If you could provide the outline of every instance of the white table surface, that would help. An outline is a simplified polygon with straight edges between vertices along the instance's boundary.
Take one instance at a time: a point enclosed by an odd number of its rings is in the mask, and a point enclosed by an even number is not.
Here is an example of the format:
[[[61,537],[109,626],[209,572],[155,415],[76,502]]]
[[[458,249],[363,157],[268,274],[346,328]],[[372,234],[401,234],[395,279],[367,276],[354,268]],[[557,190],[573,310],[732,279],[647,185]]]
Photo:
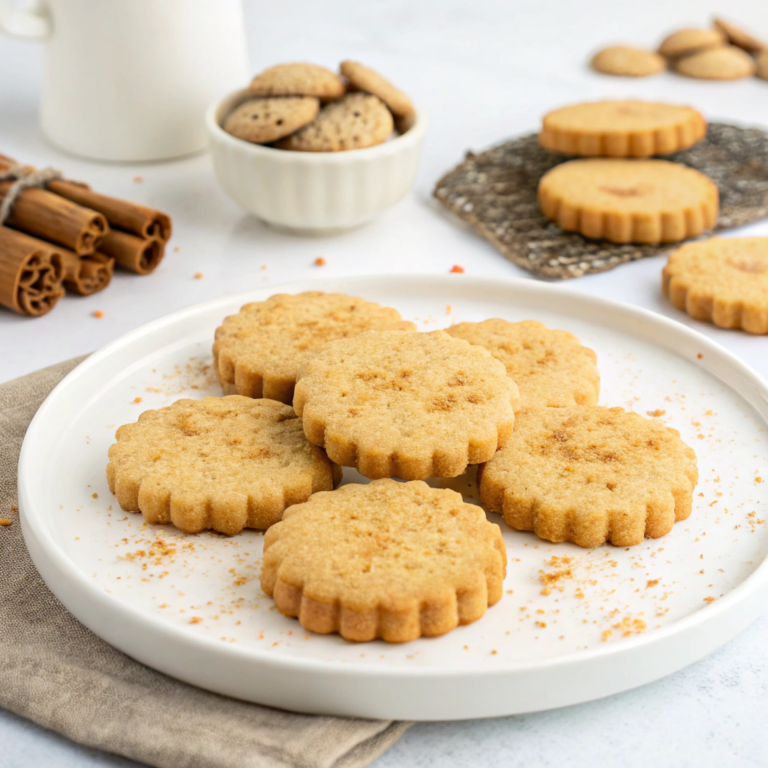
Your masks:
[[[694,104],[710,118],[768,127],[768,83],[756,79],[727,84],[692,81],[669,74],[637,81],[593,75],[584,65],[590,51],[611,41],[653,46],[667,30],[706,23],[714,12],[726,12],[768,38],[768,4],[736,0],[724,4],[701,0],[649,0],[629,5],[610,0],[504,2],[500,0],[394,0],[364,3],[296,1],[290,4],[245,2],[253,71],[279,61],[310,60],[333,67],[343,58],[360,59],[378,68],[410,94],[432,121],[414,193],[375,222],[348,234],[310,240],[278,234],[240,211],[216,186],[207,155],[139,166],[98,164],[63,155],[45,142],[36,123],[41,54],[36,44],[0,38],[0,151],[35,165],[53,165],[105,192],[154,205],[173,214],[174,234],[166,259],[151,277],[118,274],[107,292],[88,298],[67,297],[46,317],[28,320],[0,310],[0,382],[97,348],[137,326],[176,309],[230,293],[317,275],[394,272],[446,272],[456,263],[477,276],[528,276],[440,209],[430,195],[435,181],[460,160],[467,149],[480,150],[507,137],[535,130],[542,112],[570,102],[603,97],[636,97]],[[768,617],[764,617],[718,653],[662,681],[609,699],[546,713],[493,720],[417,725],[375,764],[380,768],[441,765],[538,766],[560,765],[687,766],[768,766],[768,732],[764,716],[768,695]],[[694,327],[719,341],[768,377],[768,341],[694,322],[671,307],[660,293],[661,256],[569,282],[569,288],[649,308]],[[0,766],[129,766],[130,761],[84,748],[0,710]],[[768,222],[741,231],[768,236]],[[323,268],[312,265],[318,255],[328,262]]]

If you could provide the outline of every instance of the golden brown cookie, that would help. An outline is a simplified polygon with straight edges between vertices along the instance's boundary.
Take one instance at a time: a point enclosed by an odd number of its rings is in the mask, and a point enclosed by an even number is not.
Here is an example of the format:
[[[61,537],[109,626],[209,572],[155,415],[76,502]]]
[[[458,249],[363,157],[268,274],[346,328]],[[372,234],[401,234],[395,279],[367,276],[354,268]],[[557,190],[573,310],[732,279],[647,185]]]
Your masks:
[[[601,379],[596,365],[597,357],[593,351],[581,345],[578,339],[567,331],[550,329],[539,322],[530,320],[515,323],[500,319],[490,319],[479,323],[465,322],[446,328],[448,334],[485,348],[505,366],[507,373],[518,385],[520,397],[520,409],[597,404]]]
[[[542,213],[568,231],[576,231],[586,237],[620,243],[646,243],[677,242],[700,234],[713,226],[717,221],[719,202],[717,186],[704,174],[683,165],[661,160],[594,159],[568,161],[554,167],[541,178],[538,190],[539,203]]]
[[[381,638],[388,642],[406,642],[422,636],[441,635],[459,626],[481,619],[487,608],[501,600],[507,560],[505,544],[498,526],[488,522],[481,507],[465,503],[455,491],[433,489],[422,482],[399,483],[391,480],[379,480],[367,485],[347,485],[334,492],[314,494],[308,502],[287,509],[283,519],[265,534],[261,587],[273,598],[280,613],[298,618],[305,629],[320,633],[337,632],[347,640],[360,642]]]
[[[337,99],[343,96],[346,90],[343,82],[339,76],[325,67],[308,63],[289,63],[272,66],[254,77],[248,89],[254,96],[313,96],[325,101]]]
[[[745,50],[752,53],[765,49],[766,45],[744,30],[720,18],[714,18],[714,26],[727,37],[728,42]]]
[[[689,107],[639,101],[604,101],[578,104],[558,109],[545,115],[539,138],[540,145],[550,150],[585,156],[644,157],[675,152],[690,146],[703,138],[706,133],[706,122],[699,112]]]
[[[757,55],[756,64],[756,74],[763,79],[768,80],[768,50],[764,50]]]
[[[591,60],[591,66],[600,73],[618,76],[641,77],[652,75],[662,71],[667,67],[664,57],[653,51],[627,46],[612,46],[604,49],[595,54]]]
[[[247,100],[228,115],[223,125],[224,130],[236,137],[254,143],[269,143],[286,136],[312,122],[320,110],[320,100],[314,97],[294,96],[286,97],[270,97]]]
[[[514,425],[514,409],[518,404],[518,389],[501,364],[488,351],[440,331],[431,333],[371,332],[327,344],[299,369],[293,405],[303,420],[305,432],[310,442],[325,448],[332,460],[344,466],[354,466],[367,478],[399,477],[409,480],[458,476],[470,465],[488,460],[508,439]]]
[[[281,149],[312,152],[331,152],[365,148],[381,144],[392,134],[394,126],[392,114],[380,99],[373,95],[362,93],[352,93],[339,100],[326,105],[320,112],[313,122],[292,135],[281,140],[277,145]]]
[[[693,493],[698,477],[695,452],[681,440],[678,432],[658,422],[621,409],[593,406],[562,409],[540,409],[519,413],[512,439],[482,469],[480,476],[480,499],[488,510],[501,513],[509,525],[519,530],[532,530],[540,537],[553,542],[570,541],[584,547],[594,547],[608,541],[617,546],[637,545],[646,536],[657,538],[670,532],[675,521],[687,519],[691,513]]]
[[[211,529],[230,535],[247,528],[265,529],[279,521],[288,506],[306,501],[312,493],[331,490],[341,479],[341,470],[331,462],[323,452],[305,439],[300,421],[289,406],[270,400],[258,400],[237,396],[207,397],[199,401],[182,399],[167,407],[143,412],[137,422],[121,426],[116,432],[116,442],[110,447],[107,480],[122,509],[141,512],[148,522],[154,524],[171,523],[189,534]]]
[[[214,362],[220,383],[226,394],[239,394],[254,398],[264,397],[291,404],[298,368],[326,342],[354,336],[366,330],[392,330],[415,331],[417,326],[408,321],[403,321],[397,310],[343,294],[306,292],[294,295],[277,294],[264,301],[244,305],[238,314],[226,317],[216,332],[213,348]]]
[[[340,66],[340,72],[348,80],[351,90],[366,92],[378,97],[390,110],[396,116],[405,116],[415,111],[414,105],[408,96],[393,85],[376,71],[360,63],[348,60],[342,62]]]
[[[672,254],[663,270],[663,290],[674,306],[685,311],[693,318],[712,322],[722,328],[740,328],[752,334],[768,334],[768,237],[752,237],[748,238],[715,238],[702,242],[686,244]]]
[[[416,125],[417,119],[415,111],[401,116],[397,116],[394,118],[395,128],[400,135],[404,134],[410,130]]]
[[[754,76],[756,69],[755,61],[752,56],[736,46],[729,45],[719,48],[700,52],[680,59],[676,65],[676,72],[694,78],[716,80],[731,80]]]
[[[667,36],[659,46],[659,54],[673,58],[687,55],[697,52],[717,48],[726,44],[726,35],[718,29],[693,29],[680,30]]]

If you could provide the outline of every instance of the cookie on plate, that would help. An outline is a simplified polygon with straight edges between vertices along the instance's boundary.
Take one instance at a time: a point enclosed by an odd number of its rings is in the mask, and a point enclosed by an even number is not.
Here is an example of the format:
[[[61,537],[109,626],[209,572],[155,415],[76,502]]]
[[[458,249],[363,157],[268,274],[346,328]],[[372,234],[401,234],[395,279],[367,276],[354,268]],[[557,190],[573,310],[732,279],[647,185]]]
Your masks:
[[[237,396],[207,397],[201,400],[182,399],[167,407],[143,412],[137,422],[121,426],[116,432],[116,442],[110,447],[107,480],[122,509],[141,513],[150,524],[171,523],[184,532],[195,533],[208,529],[231,535],[245,528],[266,529],[281,519],[284,509],[307,500],[312,493],[331,490],[341,479],[341,470],[319,449],[305,439],[300,421],[289,406],[270,400],[258,400]]]
[[[768,334],[768,237],[752,237],[748,238],[714,238],[703,242],[686,244],[672,254],[663,270],[663,290],[674,306],[685,311],[693,318],[712,322],[722,328],[739,328],[753,334]]]
[[[746,31],[720,18],[714,18],[714,26],[727,37],[728,42],[745,50],[752,53],[762,50],[766,48],[765,44]]]
[[[514,410],[519,402],[517,385],[507,376],[504,366],[486,350],[440,331],[431,333],[371,332],[327,344],[299,369],[293,405],[303,421],[306,436],[313,443],[324,448],[334,462],[355,468],[367,478],[399,477],[408,480],[459,476],[469,464],[485,462],[509,439],[514,423]]]
[[[465,503],[455,491],[431,488],[422,482],[399,483],[391,480],[379,480],[367,485],[347,485],[334,492],[314,494],[307,502],[287,509],[283,519],[265,534],[261,588],[274,599],[279,612],[298,619],[306,630],[321,633],[337,632],[348,641],[368,641],[379,638],[389,642],[406,642],[422,636],[440,635],[481,618],[488,607],[501,600],[507,560],[506,549],[499,527],[488,522],[481,507]]]
[[[693,78],[715,80],[734,80],[754,76],[756,69],[755,59],[743,50],[735,46],[728,45],[716,49],[704,51],[680,59],[676,65],[676,72]]]
[[[332,152],[366,148],[383,143],[393,132],[394,124],[391,112],[378,97],[364,93],[352,93],[339,100],[326,105],[319,113],[313,122],[277,143],[278,148],[287,150],[313,152]]]
[[[224,130],[235,137],[254,143],[270,143],[286,136],[312,122],[320,110],[319,98],[302,96],[286,96],[284,97],[268,97],[248,100],[232,111],[225,120],[223,126]]]
[[[405,116],[415,111],[412,101],[406,94],[397,88],[376,71],[360,63],[348,60],[342,62],[340,66],[340,73],[347,78],[351,90],[365,92],[378,97],[390,110],[396,116]]]
[[[254,77],[248,89],[255,96],[309,96],[316,97],[323,101],[330,101],[342,97],[346,90],[343,82],[339,76],[325,67],[308,63],[287,63],[270,67]]]
[[[578,339],[568,331],[550,329],[538,321],[511,322],[501,319],[489,319],[479,323],[467,322],[457,324],[446,329],[449,334],[485,348],[504,365],[508,374],[519,386],[520,408],[561,407],[596,404],[599,396],[600,376],[596,365],[597,357],[594,351],[581,345]]]
[[[577,104],[558,109],[545,115],[538,141],[545,149],[583,156],[631,157],[647,157],[658,154],[667,154],[689,147],[706,135],[706,123],[702,115],[693,108],[666,104],[631,100],[627,101],[607,101]]]
[[[538,189],[539,204],[543,214],[567,231],[576,231],[588,238],[603,239],[618,243],[653,243],[676,242],[698,235],[716,224],[719,207],[718,187],[706,176],[690,167],[658,159],[637,160],[592,158],[567,162],[556,166],[541,178]]]
[[[570,541],[584,547],[595,547],[608,541],[617,546],[631,546],[642,542],[645,536],[657,538],[670,532],[675,521],[688,518],[692,510],[693,491],[698,479],[696,455],[681,439],[678,432],[659,422],[619,408],[583,407],[531,410],[519,414],[511,440],[480,469],[480,500],[491,511],[500,513],[511,527],[535,532],[540,538],[555,542]]]
[[[397,310],[343,294],[316,292],[305,292],[296,295],[277,294],[264,301],[245,304],[237,314],[226,317],[216,332],[213,348],[214,362],[220,384],[226,394],[239,394],[254,398],[266,397],[291,405],[298,368],[326,342],[353,336],[368,330],[392,330],[415,331],[416,325],[403,320]]]
[[[659,46],[659,54],[673,58],[720,47],[726,44],[726,35],[718,29],[700,29],[692,28],[677,31],[667,36]]]
[[[662,71],[667,67],[664,57],[653,51],[629,46],[610,46],[596,53],[591,60],[592,68],[601,73],[617,76],[643,77],[655,74]]]

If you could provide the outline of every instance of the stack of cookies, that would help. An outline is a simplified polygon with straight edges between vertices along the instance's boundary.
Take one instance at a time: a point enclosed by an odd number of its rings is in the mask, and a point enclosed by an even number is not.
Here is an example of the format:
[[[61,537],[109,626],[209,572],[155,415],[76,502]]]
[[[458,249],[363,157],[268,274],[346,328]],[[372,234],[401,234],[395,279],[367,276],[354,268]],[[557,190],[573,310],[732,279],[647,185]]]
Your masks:
[[[316,633],[339,632],[345,639],[400,641],[440,634],[478,619],[502,597],[508,555],[499,526],[488,521],[482,507],[466,503],[457,492],[427,486],[425,479],[458,477],[477,464],[481,503],[517,530],[532,531],[546,540],[592,547],[608,542],[625,547],[670,532],[675,521],[689,517],[697,475],[695,454],[671,428],[621,409],[598,407],[600,380],[595,354],[569,332],[549,329],[537,321],[511,322],[499,319],[454,325],[445,331],[420,333],[394,309],[345,295],[314,292],[279,296],[245,306],[217,329],[213,348],[215,365],[225,396],[179,401],[120,428],[109,454],[108,482],[124,510],[141,511],[149,523],[171,523],[190,533],[211,529],[232,535],[246,528],[266,529],[261,585],[280,611]],[[343,467],[354,468],[372,483],[352,482],[338,489]]]
[[[248,89],[251,96],[232,111],[223,122],[223,129],[239,139],[286,150],[313,152],[333,152],[371,147],[385,142],[396,129],[402,134],[414,124],[415,110],[409,97],[372,69],[358,62],[343,61],[337,74],[322,66],[306,63],[292,63],[273,66],[255,76]]]

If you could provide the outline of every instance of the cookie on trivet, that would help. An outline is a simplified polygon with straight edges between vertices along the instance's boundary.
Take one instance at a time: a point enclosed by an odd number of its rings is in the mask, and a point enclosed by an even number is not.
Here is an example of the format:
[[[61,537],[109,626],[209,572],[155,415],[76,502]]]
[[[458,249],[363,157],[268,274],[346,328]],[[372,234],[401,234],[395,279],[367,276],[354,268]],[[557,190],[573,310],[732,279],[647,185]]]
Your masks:
[[[511,322],[501,319],[489,319],[479,323],[465,322],[446,328],[447,333],[489,350],[494,357],[504,364],[508,374],[518,385],[520,397],[520,408],[561,407],[596,404],[599,396],[600,376],[596,365],[597,357],[594,351],[581,345],[578,339],[568,331],[550,329],[538,321]]]
[[[676,63],[676,72],[692,78],[715,80],[733,80],[751,76],[755,74],[756,68],[755,61],[753,57],[740,48],[730,45],[712,50],[704,51],[683,58]]]
[[[768,81],[768,50],[764,50],[759,53],[756,60],[756,72],[757,76]]]
[[[410,480],[459,476],[468,465],[487,461],[508,439],[514,425],[514,410],[519,404],[518,386],[507,376],[504,366],[486,350],[440,331],[429,333],[389,332],[367,332],[353,338],[328,343],[299,369],[293,404],[311,443],[324,447],[332,460],[344,466],[354,466],[367,478],[381,478],[395,476]]]
[[[674,306],[685,311],[693,318],[712,322],[722,328],[740,328],[752,334],[768,334],[768,238],[764,237],[715,239],[703,242],[687,244],[672,254],[663,270],[663,290]]]
[[[348,641],[368,641],[379,638],[389,642],[406,642],[422,636],[437,636],[481,618],[488,607],[501,600],[507,560],[505,544],[498,526],[488,522],[481,507],[465,503],[456,491],[432,489],[423,482],[400,483],[382,479],[367,485],[347,485],[334,492],[314,494],[309,501],[286,510],[283,520],[265,534],[261,588],[274,599],[279,612],[298,619],[305,629],[320,633],[337,632]]]
[[[278,148],[287,150],[315,152],[331,152],[365,148],[383,143],[392,133],[394,126],[391,112],[378,97],[364,93],[352,93],[339,100],[325,106],[312,123],[277,143]]]
[[[717,48],[726,44],[726,35],[718,29],[683,29],[669,35],[663,40],[659,47],[659,54],[673,58],[690,54],[700,51]]]
[[[320,100],[314,97],[296,96],[251,99],[243,103],[229,114],[223,124],[224,130],[237,138],[254,143],[269,143],[286,136],[312,122],[320,110]]]
[[[325,101],[337,99],[344,95],[346,89],[343,82],[339,76],[327,68],[318,65],[307,63],[289,63],[272,66],[254,77],[248,89],[254,96],[313,96]]]
[[[542,213],[567,231],[576,231],[588,238],[603,239],[618,243],[651,243],[676,242],[698,235],[716,224],[718,213],[718,190],[716,185],[702,173],[682,165],[662,160],[630,160],[594,158],[586,160],[575,160],[558,165],[541,178],[538,189],[538,198]]]
[[[534,531],[540,538],[555,542],[570,541],[584,547],[594,547],[608,541],[617,546],[637,545],[646,536],[657,538],[670,532],[675,521],[688,518],[692,510],[692,496],[698,477],[695,452],[681,440],[678,432],[657,421],[621,409],[594,406],[563,409],[538,409],[519,414],[512,437],[506,446],[480,469],[480,500],[491,511],[500,513],[512,528]]]
[[[706,135],[706,122],[701,114],[693,108],[666,104],[638,101],[604,101],[578,104],[558,109],[545,115],[538,141],[547,150],[585,156],[634,157],[646,157],[657,154],[667,154],[689,147]]]
[[[766,45],[747,32],[720,18],[714,18],[714,26],[725,35],[730,43],[752,53],[765,49]]]
[[[147,521],[154,524],[172,523],[183,532],[194,533],[209,529],[232,535],[246,528],[265,529],[280,520],[286,507],[306,501],[312,493],[331,490],[341,479],[341,471],[323,452],[305,439],[300,421],[290,407],[272,400],[258,400],[237,396],[207,397],[201,400],[182,399],[167,407],[143,412],[137,422],[121,426],[116,433],[117,442],[110,447],[107,480],[122,509],[141,512]]]
[[[649,50],[626,46],[612,46],[604,49],[595,54],[591,60],[591,67],[600,73],[618,76],[643,77],[658,73],[666,68],[666,61],[662,56],[655,52]]]
[[[340,73],[346,77],[352,90],[366,92],[374,95],[383,101],[395,116],[404,116],[414,112],[415,108],[409,97],[374,70],[360,63],[348,60],[342,62],[340,66]]]
[[[237,314],[226,317],[216,332],[213,348],[214,362],[220,384],[227,394],[239,394],[254,398],[265,397],[291,404],[298,367],[328,341],[351,337],[368,330],[392,330],[415,331],[417,326],[408,321],[403,321],[397,310],[358,298],[336,293],[306,292],[294,295],[277,293],[265,301],[245,304]]]

